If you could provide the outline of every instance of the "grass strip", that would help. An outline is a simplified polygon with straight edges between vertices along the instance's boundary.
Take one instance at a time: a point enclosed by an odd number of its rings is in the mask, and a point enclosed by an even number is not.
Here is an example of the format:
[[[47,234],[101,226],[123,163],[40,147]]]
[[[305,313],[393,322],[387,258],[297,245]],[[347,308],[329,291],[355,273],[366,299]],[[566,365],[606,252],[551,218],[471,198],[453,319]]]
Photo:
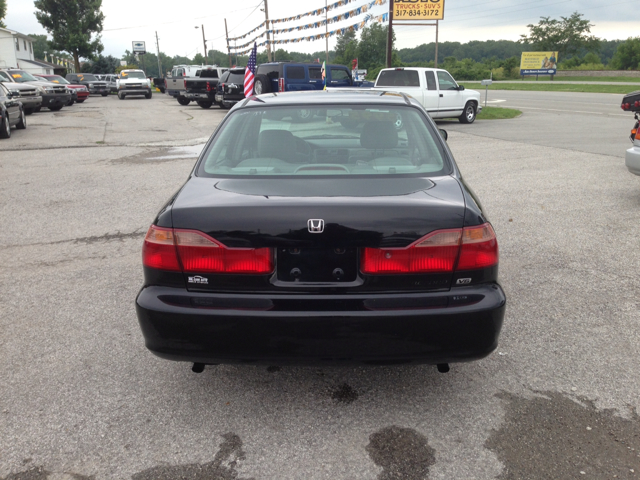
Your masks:
[[[482,111],[478,113],[476,118],[480,120],[511,119],[522,115],[522,111],[515,109],[498,107],[486,106],[488,107],[483,107]]]
[[[523,82],[521,83],[516,83],[494,84],[489,86],[489,90],[534,91],[569,92],[598,93],[627,94],[639,88],[629,85],[600,85],[578,84],[537,84],[530,82]],[[466,88],[480,91],[485,89],[485,87],[481,87],[477,84],[465,84],[464,82],[460,83]]]

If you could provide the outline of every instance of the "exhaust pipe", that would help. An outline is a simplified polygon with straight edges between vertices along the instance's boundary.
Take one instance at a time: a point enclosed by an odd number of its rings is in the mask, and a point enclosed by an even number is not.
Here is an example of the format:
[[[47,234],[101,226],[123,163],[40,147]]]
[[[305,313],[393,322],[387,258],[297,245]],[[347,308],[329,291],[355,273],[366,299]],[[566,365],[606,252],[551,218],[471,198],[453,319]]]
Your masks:
[[[192,367],[192,372],[197,373],[201,373],[203,372],[205,368],[205,364],[201,363],[194,363]]]
[[[443,364],[437,364],[437,368],[438,372],[442,373],[446,373],[450,371],[450,369],[449,364],[445,363],[441,363]]]

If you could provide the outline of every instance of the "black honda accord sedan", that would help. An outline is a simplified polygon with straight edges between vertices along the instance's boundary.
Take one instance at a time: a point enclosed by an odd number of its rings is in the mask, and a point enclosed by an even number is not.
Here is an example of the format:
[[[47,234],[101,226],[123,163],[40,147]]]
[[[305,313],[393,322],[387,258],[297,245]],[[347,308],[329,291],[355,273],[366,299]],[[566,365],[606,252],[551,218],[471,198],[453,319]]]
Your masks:
[[[489,355],[496,347],[506,308],[506,297],[498,281],[498,246],[495,234],[478,199],[464,181],[441,133],[419,103],[404,95],[369,91],[267,94],[249,98],[235,106],[212,135],[184,186],[161,209],[145,237],[143,251],[144,284],[136,299],[137,314],[148,349],[164,359],[193,362],[193,371],[202,371],[205,364],[236,363],[287,364],[352,363],[388,364],[407,363],[436,364],[440,371],[447,371],[449,363],[475,360]],[[355,126],[346,131],[341,122]]]

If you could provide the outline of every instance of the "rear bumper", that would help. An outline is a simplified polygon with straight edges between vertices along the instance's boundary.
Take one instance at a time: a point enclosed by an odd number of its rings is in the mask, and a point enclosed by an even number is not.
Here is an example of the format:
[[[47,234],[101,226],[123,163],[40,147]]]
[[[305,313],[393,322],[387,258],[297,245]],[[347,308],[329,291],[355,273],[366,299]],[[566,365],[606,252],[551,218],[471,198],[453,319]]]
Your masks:
[[[625,156],[625,164],[628,170],[632,173],[636,175],[640,175],[640,145],[635,144],[640,143],[636,140],[633,147],[627,150]]]
[[[203,93],[198,93],[188,92],[183,95],[183,96],[188,99],[198,101],[196,100],[205,101],[214,101],[213,94]]]
[[[506,297],[498,284],[486,284],[448,292],[384,295],[239,295],[195,293],[180,289],[161,287],[143,287],[136,300],[136,310],[147,348],[156,355],[165,359],[209,364],[230,363],[293,364],[350,363],[449,363],[475,360],[485,357],[496,348],[506,308]]]

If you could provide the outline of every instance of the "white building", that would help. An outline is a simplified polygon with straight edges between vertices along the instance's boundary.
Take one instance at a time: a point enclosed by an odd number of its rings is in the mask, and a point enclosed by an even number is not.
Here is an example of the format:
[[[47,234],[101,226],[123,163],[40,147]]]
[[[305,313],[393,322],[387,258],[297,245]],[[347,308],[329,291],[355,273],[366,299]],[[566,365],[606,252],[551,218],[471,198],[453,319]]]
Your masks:
[[[50,63],[35,59],[33,51],[33,40],[28,36],[12,30],[4,28],[0,28],[0,68],[18,68],[33,74],[54,74],[54,68],[61,71],[62,69],[67,68],[72,72],[72,68],[69,62],[63,59],[56,59],[55,63]]]

